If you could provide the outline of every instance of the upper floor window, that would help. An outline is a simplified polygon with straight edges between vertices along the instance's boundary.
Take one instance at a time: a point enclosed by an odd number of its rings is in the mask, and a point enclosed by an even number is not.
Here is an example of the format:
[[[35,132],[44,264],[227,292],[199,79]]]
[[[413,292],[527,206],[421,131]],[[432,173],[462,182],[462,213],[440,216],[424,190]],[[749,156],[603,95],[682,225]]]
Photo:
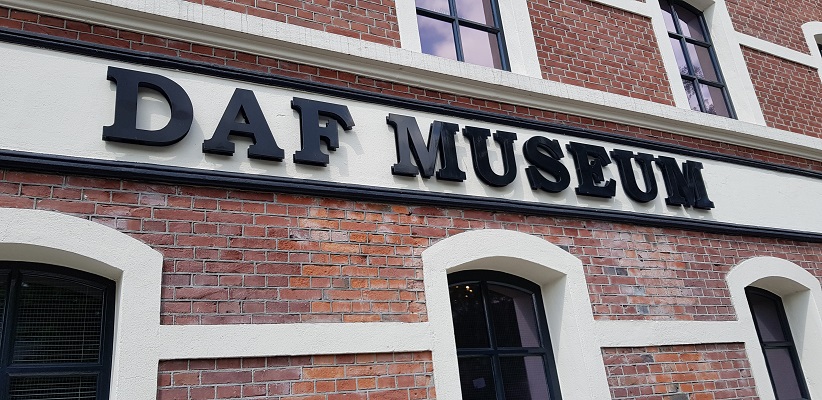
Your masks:
[[[497,0],[416,0],[417,17],[422,51],[424,53],[466,62],[500,69],[509,70],[504,43]]]
[[[527,280],[504,273],[492,271],[465,271],[449,275],[449,287],[462,395],[464,399],[512,400],[560,399],[559,385],[539,286]]]
[[[780,297],[766,290],[749,287],[746,290],[746,295],[751,311],[760,343],[762,348],[774,391],[778,400],[810,399],[802,372],[793,338],[791,334],[783,304]]]
[[[719,68],[704,16],[698,10],[679,0],[659,0],[670,39],[691,109],[698,111],[735,118],[735,114],[731,104],[721,72]]]
[[[114,282],[91,275],[74,271],[66,274],[64,269],[37,264],[4,261],[0,266],[0,399],[19,400],[53,399],[104,400],[109,398],[114,311]]]

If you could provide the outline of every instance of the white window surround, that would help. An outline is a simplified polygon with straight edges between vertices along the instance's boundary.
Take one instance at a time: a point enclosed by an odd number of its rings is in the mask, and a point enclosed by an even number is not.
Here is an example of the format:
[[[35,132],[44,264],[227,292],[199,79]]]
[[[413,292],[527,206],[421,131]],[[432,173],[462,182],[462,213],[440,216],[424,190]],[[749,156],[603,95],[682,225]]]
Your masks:
[[[0,259],[6,261],[19,261],[43,263],[76,269],[108,278],[115,281],[117,285],[116,296],[115,327],[110,396],[112,400],[146,399],[155,398],[157,388],[158,344],[162,255],[139,241],[115,230],[86,220],[53,212],[34,210],[0,208]]]
[[[751,286],[767,290],[780,296],[783,302],[811,398],[822,398],[822,344],[819,340],[822,335],[822,319],[819,314],[822,309],[822,288],[818,279],[801,267],[787,260],[771,257],[758,257],[744,261],[733,268],[726,277],[731,297],[741,328],[738,333],[744,343],[760,398],[766,400],[775,398],[765,361],[745,293],[745,287]]]
[[[523,23],[519,21],[530,21],[529,13],[526,0],[504,0],[498,2],[503,35],[506,45],[508,60],[511,72],[536,78],[541,78],[541,68],[539,64],[533,33],[530,23]],[[416,11],[415,0],[396,0],[396,9],[402,47],[421,54],[421,46]],[[421,55],[425,57],[436,57],[428,55]]]
[[[765,126],[765,120],[738,41],[724,0],[686,0],[686,2],[703,13],[717,59],[717,63],[725,82],[729,96],[738,120]],[[652,25],[657,39],[677,107],[690,110],[689,102],[686,94],[672,47],[670,43],[661,8],[657,0],[648,0],[649,5],[653,5]]]
[[[506,272],[529,280],[541,286],[561,391],[576,399],[589,399],[594,400],[610,398],[603,359],[597,341],[592,339],[596,330],[581,261],[555,245],[537,237],[513,231],[489,229],[465,232],[443,240],[426,249],[422,254],[429,322],[434,339],[432,350],[437,396],[446,399],[459,399],[461,395],[454,331],[451,314],[447,274],[464,270],[485,269]]]
[[[822,21],[812,21],[802,25],[802,29],[810,50],[812,61],[811,66],[817,69],[821,81],[822,79],[822,55],[819,50],[819,45],[822,44]]]

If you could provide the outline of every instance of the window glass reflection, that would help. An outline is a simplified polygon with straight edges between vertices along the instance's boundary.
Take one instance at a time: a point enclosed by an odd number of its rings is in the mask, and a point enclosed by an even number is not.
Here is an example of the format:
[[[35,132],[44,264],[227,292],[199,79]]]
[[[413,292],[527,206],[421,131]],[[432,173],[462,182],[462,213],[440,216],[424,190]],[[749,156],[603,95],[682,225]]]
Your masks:
[[[534,313],[533,299],[530,293],[508,287],[492,284],[488,284],[488,306],[493,322],[494,332],[498,347],[540,347],[540,342],[536,317]]]
[[[458,348],[486,348],[490,347],[482,294],[479,284],[468,284],[454,285],[449,288],[456,343]]]
[[[501,68],[501,59],[496,35],[490,33],[461,26],[460,33],[465,62],[496,68]]]
[[[663,18],[665,22],[666,28],[669,32],[676,33],[676,28],[674,24],[673,15],[672,10],[670,4],[666,1],[662,1],[660,4],[663,14]]]
[[[710,53],[708,48],[688,43],[687,46],[689,54],[694,70],[694,74],[698,77],[713,81],[719,81],[711,59]]]
[[[675,38],[670,38],[670,40],[674,53],[677,64],[682,75],[690,75],[690,73],[682,48],[680,40]]]
[[[765,349],[765,354],[766,360],[770,369],[775,391],[778,399],[803,399],[802,394],[796,377],[796,373],[788,348]]]
[[[729,116],[729,112],[725,102],[725,97],[723,91],[719,88],[707,85],[701,85],[701,92],[705,106],[705,110],[704,111],[709,113],[724,116]]]
[[[492,371],[491,357],[459,357],[458,364],[462,394],[464,399],[490,400],[496,400],[495,386]]]
[[[674,5],[679,21],[679,25],[683,35],[698,40],[705,41],[701,24],[700,19],[698,15],[680,6]]]
[[[492,5],[490,0],[456,0],[457,12],[458,17],[469,20],[493,26],[494,22]]]
[[[683,80],[684,86],[688,98],[689,104],[691,109],[697,111],[701,111],[699,100],[696,93],[696,89],[693,81],[689,80]]]
[[[548,388],[545,378],[545,369],[543,357],[533,356],[522,357],[520,356],[512,356],[510,357],[501,357],[500,362],[503,378],[506,399],[531,400],[546,400],[550,399]]]
[[[444,14],[450,14],[449,5],[448,0],[416,0],[416,5],[417,7]]]
[[[418,15],[418,23],[420,34],[420,40],[423,53],[429,54],[450,59],[457,60],[457,55],[453,35],[452,24],[447,22],[441,21]]]

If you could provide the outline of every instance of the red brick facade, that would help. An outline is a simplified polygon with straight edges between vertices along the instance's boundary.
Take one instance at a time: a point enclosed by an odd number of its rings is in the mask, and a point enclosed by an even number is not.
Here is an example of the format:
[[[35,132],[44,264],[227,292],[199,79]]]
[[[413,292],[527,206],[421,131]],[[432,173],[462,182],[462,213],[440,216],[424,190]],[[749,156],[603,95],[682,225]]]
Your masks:
[[[822,137],[822,104],[819,100],[819,95],[822,91],[822,82],[816,69],[799,64],[755,50],[743,47],[743,51],[757,95],[768,125],[772,127],[816,137]]]
[[[394,0],[185,0],[187,1],[258,17],[363,40],[397,47],[401,47]]]
[[[432,368],[430,352],[411,353],[361,354],[317,356],[184,360],[164,361],[160,363],[158,379],[158,400],[257,399],[344,400],[382,400],[398,399],[419,400],[436,398],[432,380]]]
[[[626,96],[671,105],[673,100],[668,79],[662,63],[659,49],[649,19],[627,12],[586,0],[568,0],[558,1],[539,0],[528,2],[539,60],[544,78],[555,81]]]
[[[809,49],[802,30],[802,25],[808,22],[817,21],[822,21],[822,8],[816,0],[791,0],[777,1],[755,0],[727,0],[726,2],[734,27],[738,31],[806,54],[815,50]]]
[[[603,352],[612,399],[651,400],[704,400],[727,399],[751,400],[758,399],[744,347],[736,342],[727,344],[687,345],[635,348],[604,348]]]
[[[163,254],[161,325],[196,325],[389,322],[428,323],[421,253],[443,239],[474,229],[503,229],[526,233],[560,246],[582,262],[594,320],[736,321],[726,277],[731,268],[750,258],[769,256],[791,261],[822,280],[822,244],[577,219],[312,196],[82,177],[55,173],[39,174],[4,168],[0,170],[0,207],[59,211],[106,225],[141,241]],[[432,353],[427,352],[323,355],[161,361],[158,373],[158,399],[278,398],[310,400],[435,399]],[[364,91],[586,129],[822,172],[822,162],[665,132],[517,105],[461,96],[319,67],[0,7],[0,27],[14,29]],[[537,1],[528,2],[543,78],[672,106],[673,98],[649,19],[586,0]],[[612,399],[655,400],[757,399],[757,395],[744,345],[739,343],[601,349]],[[197,3],[392,46],[400,47],[394,0],[324,0],[300,1],[188,0]],[[822,139],[822,84],[816,71],[754,50],[742,48],[769,126]],[[738,30],[797,49],[798,38],[791,27],[766,34],[752,18],[733,17]],[[743,0],[727,0],[732,13],[746,7]],[[573,388],[566,388],[566,398],[573,398]]]
[[[737,263],[754,256],[771,256],[787,259],[821,276],[822,245],[767,239],[738,237],[600,222],[479,211],[407,206],[257,192],[238,192],[221,189],[174,186],[5,171],[0,182],[0,207],[53,210],[74,214],[115,228],[153,246],[165,256],[162,302],[163,324],[196,324],[391,321],[416,322],[427,321],[420,253],[441,239],[472,229],[508,229],[531,234],[564,247],[583,262],[596,319],[663,320],[735,320],[724,276]]]

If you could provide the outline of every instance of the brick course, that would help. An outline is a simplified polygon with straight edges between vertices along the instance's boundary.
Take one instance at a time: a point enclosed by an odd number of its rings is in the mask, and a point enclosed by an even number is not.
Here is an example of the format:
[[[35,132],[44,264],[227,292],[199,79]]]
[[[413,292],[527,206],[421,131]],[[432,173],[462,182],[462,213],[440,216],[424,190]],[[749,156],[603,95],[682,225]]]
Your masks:
[[[813,21],[822,21],[822,8],[817,0],[783,0],[777,1],[755,0],[725,0],[735,30],[807,54],[815,49],[809,49],[802,30],[802,24]]]
[[[436,397],[433,385],[431,356],[429,352],[395,353],[365,354],[218,359],[176,360],[160,361],[158,377],[158,400],[260,399],[343,400],[407,399],[432,399]]]
[[[186,0],[186,1],[222,9],[326,32],[396,47],[401,47],[394,0]]]
[[[246,192],[212,188],[164,185],[126,181],[4,171],[0,177],[0,207],[54,210],[72,214],[118,229],[148,244],[164,254],[161,314],[162,324],[207,324],[382,321],[418,322],[427,320],[420,254],[432,244],[444,238],[472,229],[509,229],[531,234],[566,248],[584,264],[593,311],[597,319],[666,320],[735,320],[735,315],[724,278],[731,267],[753,256],[773,256],[792,261],[822,278],[822,245],[751,237],[741,237],[592,221],[420,206],[397,205],[261,192]]]
[[[587,0],[563,0],[557,1],[536,0],[528,2],[539,62],[545,79],[669,105],[673,105],[672,93],[657,42],[649,19],[621,10]]]
[[[822,137],[822,104],[819,100],[819,96],[822,91],[822,81],[816,69],[799,64],[743,46],[742,49],[753,84],[768,126],[815,137]]]
[[[740,343],[723,344],[685,345],[631,348],[602,348],[612,399],[651,400],[702,400],[725,399],[754,400],[758,398],[744,346]]]

